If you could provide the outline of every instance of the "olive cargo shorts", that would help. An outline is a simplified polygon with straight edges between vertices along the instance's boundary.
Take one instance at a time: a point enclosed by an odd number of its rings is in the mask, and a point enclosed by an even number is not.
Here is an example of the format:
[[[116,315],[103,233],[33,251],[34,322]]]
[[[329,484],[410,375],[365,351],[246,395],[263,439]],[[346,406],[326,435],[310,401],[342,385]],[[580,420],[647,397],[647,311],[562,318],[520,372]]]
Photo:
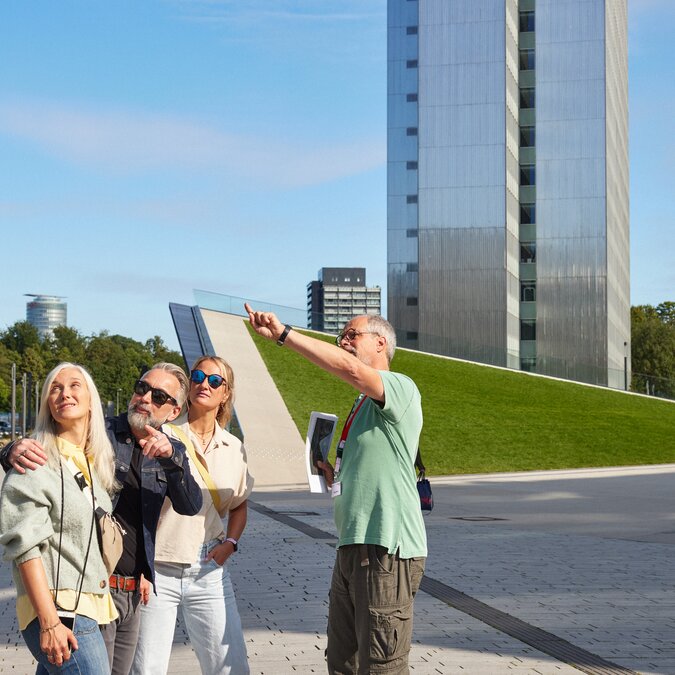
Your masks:
[[[408,673],[408,657],[411,643],[413,619],[413,600],[424,572],[425,558],[400,559],[398,553],[390,555],[384,547],[368,544],[342,546],[338,549],[331,584],[328,623],[327,663],[329,673],[336,675],[379,673],[391,675]]]

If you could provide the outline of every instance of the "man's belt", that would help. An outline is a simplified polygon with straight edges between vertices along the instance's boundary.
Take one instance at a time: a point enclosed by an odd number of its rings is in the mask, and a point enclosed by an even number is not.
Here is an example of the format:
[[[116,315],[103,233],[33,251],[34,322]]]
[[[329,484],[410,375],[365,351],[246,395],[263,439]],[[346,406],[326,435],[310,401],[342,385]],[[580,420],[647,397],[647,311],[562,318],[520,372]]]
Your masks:
[[[111,589],[118,589],[118,590],[131,592],[136,590],[138,586],[138,580],[134,577],[123,576],[114,574],[109,577],[109,585]]]

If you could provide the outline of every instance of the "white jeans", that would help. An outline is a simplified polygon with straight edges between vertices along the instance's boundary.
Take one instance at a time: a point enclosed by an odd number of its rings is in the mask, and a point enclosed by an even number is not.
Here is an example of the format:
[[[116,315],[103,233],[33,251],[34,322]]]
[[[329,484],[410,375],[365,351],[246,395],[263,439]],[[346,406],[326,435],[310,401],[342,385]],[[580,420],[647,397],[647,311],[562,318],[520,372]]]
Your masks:
[[[155,566],[157,596],[151,592],[148,606],[141,605],[141,628],[131,675],[166,675],[168,668],[178,608],[204,675],[248,675],[249,671],[245,642],[230,576],[226,565],[220,567],[214,561],[202,562],[207,552],[212,547],[211,542],[202,548],[198,562],[190,566],[179,564],[157,562]]]

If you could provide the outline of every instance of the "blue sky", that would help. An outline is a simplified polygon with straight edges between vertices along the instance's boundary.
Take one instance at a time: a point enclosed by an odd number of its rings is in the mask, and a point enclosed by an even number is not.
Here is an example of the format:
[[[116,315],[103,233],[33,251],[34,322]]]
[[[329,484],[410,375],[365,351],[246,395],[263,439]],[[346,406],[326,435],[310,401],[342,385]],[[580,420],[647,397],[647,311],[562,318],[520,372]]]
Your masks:
[[[158,334],[172,347],[177,347],[167,303],[193,304],[192,290],[196,288],[304,308],[307,284],[322,266],[366,266],[368,284],[386,287],[386,0],[377,0],[35,0],[1,0],[0,17],[0,246],[3,271],[0,287],[0,330],[25,317],[25,293],[56,294],[68,298],[68,323],[86,335],[103,330],[144,340]],[[675,50],[671,49],[675,15],[674,0],[630,0],[629,37],[632,304],[675,300]]]

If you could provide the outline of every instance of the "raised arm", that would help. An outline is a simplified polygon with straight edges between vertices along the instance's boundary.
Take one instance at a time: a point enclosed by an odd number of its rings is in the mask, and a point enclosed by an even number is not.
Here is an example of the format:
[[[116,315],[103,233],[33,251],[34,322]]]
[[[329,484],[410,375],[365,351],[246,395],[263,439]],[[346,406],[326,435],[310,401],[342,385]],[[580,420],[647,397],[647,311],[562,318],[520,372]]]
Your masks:
[[[379,371],[363,362],[352,353],[342,348],[292,330],[286,333],[283,345],[298,353],[314,364],[326,371],[333,374],[373,399],[380,402],[384,400],[384,388]],[[268,339],[278,341],[287,328],[273,313],[254,311],[247,302],[244,307],[248,313],[251,325],[258,334]]]

